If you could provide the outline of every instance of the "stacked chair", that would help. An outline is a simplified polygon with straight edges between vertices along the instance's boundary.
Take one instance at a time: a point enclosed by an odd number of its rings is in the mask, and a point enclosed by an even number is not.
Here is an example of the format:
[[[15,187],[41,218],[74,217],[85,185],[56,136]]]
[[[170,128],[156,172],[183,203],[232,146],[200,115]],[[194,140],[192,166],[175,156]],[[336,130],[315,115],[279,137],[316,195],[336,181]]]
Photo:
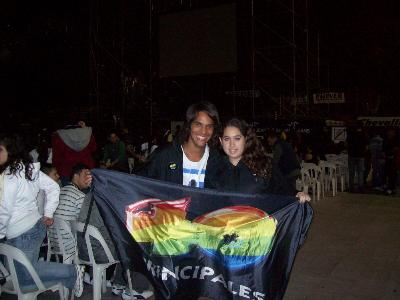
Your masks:
[[[332,196],[336,196],[338,192],[337,184],[340,183],[340,191],[343,192],[348,185],[349,178],[348,171],[347,154],[342,154],[338,155],[334,154],[326,154],[326,160],[320,160],[318,164],[302,162],[301,165],[301,181],[298,182],[298,189],[300,189],[307,193],[312,192],[312,201],[319,201],[321,197],[324,198],[326,193],[332,193]]]

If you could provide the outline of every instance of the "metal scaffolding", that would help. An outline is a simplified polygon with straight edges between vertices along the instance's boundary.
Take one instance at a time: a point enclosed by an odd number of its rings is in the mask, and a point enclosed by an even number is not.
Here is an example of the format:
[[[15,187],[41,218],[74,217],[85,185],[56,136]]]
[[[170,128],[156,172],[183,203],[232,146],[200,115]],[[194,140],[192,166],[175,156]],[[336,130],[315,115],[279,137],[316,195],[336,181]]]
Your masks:
[[[132,10],[133,3],[125,0],[117,1],[107,7],[100,0],[91,0],[89,37],[90,43],[90,63],[91,77],[90,96],[92,105],[96,107],[97,117],[101,119],[108,112],[118,115],[123,121],[128,121],[132,110],[148,124],[151,132],[153,127],[153,120],[157,115],[160,105],[165,105],[166,99],[161,99],[167,86],[173,86],[182,97],[191,97],[189,80],[197,80],[196,84],[202,86],[200,93],[206,97],[213,93],[206,90],[217,86],[225,91],[216,96],[217,101],[222,101],[221,105],[231,104],[233,113],[254,120],[262,118],[293,118],[305,116],[310,113],[310,93],[318,88],[318,66],[319,58],[315,35],[311,35],[309,23],[309,0],[235,0],[237,6],[238,70],[235,74],[204,75],[193,78],[174,78],[162,80],[158,77],[158,15],[162,14],[204,8],[233,1],[225,1],[167,0],[144,0]],[[132,24],[133,13],[142,18],[140,23]],[[135,47],[141,43],[142,54]],[[249,91],[252,93],[237,93],[236,91]],[[131,37],[135,35],[141,35],[136,40]],[[137,69],[142,70],[139,76]],[[136,43],[132,47],[133,39]]]

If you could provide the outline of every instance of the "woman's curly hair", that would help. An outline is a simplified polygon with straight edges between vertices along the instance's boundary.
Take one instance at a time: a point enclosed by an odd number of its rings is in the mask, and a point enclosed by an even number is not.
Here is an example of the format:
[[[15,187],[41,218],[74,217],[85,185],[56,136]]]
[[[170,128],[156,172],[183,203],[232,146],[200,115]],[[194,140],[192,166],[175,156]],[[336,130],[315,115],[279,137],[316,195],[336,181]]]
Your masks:
[[[32,181],[33,180],[32,173],[33,169],[32,160],[29,154],[25,149],[23,139],[19,136],[16,135],[12,136],[6,136],[0,137],[0,145],[4,147],[7,150],[8,156],[7,160],[4,164],[0,165],[0,173],[3,173],[8,167],[9,169],[7,175],[21,176],[21,172],[25,171],[25,179]]]
[[[241,133],[245,138],[246,141],[242,159],[241,160],[250,170],[254,174],[263,178],[267,179],[271,179],[272,169],[272,165],[271,158],[267,154],[263,146],[252,127],[250,126],[243,120],[235,118],[232,118],[224,124],[223,129],[227,127],[233,127],[238,128]]]

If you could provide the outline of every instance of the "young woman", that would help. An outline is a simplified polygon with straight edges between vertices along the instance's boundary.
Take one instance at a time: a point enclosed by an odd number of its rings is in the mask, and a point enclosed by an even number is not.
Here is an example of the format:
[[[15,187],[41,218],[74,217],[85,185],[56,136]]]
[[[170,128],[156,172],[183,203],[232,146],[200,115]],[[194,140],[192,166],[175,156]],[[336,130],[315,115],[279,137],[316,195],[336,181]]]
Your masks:
[[[226,155],[223,165],[219,172],[217,188],[225,190],[246,193],[255,193],[259,194],[266,193],[272,193],[287,194],[284,189],[277,190],[274,176],[272,168],[271,160],[255,133],[243,120],[234,118],[225,123],[220,141],[222,148]],[[308,194],[300,192],[296,195],[300,202],[310,201]]]
[[[52,201],[58,200],[60,189],[56,182],[40,171],[40,163],[31,163],[29,155],[23,149],[21,139],[17,137],[0,137],[0,183],[1,190],[0,197],[0,240],[23,251],[31,262],[40,277],[45,284],[51,284],[59,282],[63,282],[64,286],[69,289],[75,289],[75,294],[78,298],[82,293],[83,286],[82,281],[83,268],[79,266],[62,264],[51,262],[44,262],[38,261],[40,247],[46,234],[45,224],[42,221],[38,209],[36,197],[40,189],[46,193],[46,197]],[[23,288],[29,288],[34,285],[33,281],[26,271],[20,264],[16,265],[20,283]]]

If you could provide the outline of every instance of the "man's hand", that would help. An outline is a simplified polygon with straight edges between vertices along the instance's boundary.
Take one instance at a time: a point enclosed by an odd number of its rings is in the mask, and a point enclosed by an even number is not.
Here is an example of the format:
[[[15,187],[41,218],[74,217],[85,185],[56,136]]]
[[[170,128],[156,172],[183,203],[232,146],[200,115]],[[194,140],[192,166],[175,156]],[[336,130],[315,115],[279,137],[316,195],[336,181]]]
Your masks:
[[[44,215],[43,219],[43,223],[47,226],[51,226],[54,222],[54,219],[53,218],[45,217]]]
[[[85,175],[84,180],[84,182],[87,187],[90,187],[92,182],[92,178],[93,180],[90,170],[87,170],[86,168],[85,172],[84,177]]]

